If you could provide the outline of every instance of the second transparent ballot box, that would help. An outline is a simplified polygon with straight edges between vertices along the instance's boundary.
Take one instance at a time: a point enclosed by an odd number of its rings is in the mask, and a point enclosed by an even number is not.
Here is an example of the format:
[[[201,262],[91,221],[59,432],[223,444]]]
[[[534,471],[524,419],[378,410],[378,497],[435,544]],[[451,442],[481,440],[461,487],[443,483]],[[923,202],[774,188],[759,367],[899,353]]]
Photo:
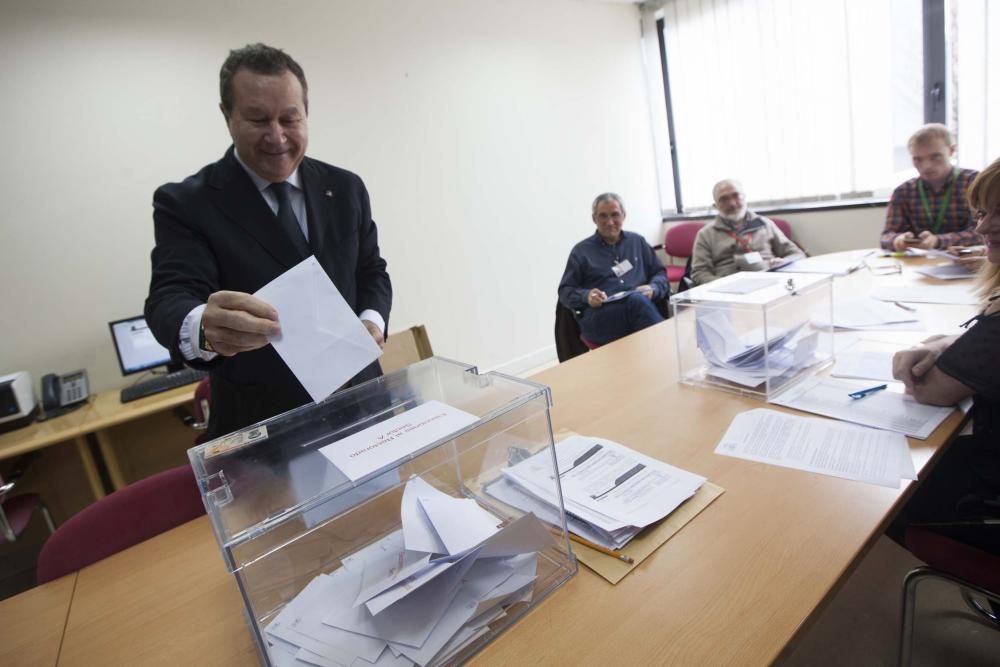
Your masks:
[[[767,400],[775,396],[791,384],[811,375],[834,360],[832,275],[775,272],[740,272],[682,292],[672,297],[680,382],[722,389]]]
[[[263,665],[361,665],[385,661],[423,665],[456,664],[466,660],[576,573],[576,563],[568,542],[549,414],[551,401],[548,387],[435,357],[188,450],[222,557],[241,591],[246,617]],[[543,512],[526,512],[499,500],[490,492],[505,481],[504,470],[530,458],[541,465],[550,484],[538,493],[557,500]]]

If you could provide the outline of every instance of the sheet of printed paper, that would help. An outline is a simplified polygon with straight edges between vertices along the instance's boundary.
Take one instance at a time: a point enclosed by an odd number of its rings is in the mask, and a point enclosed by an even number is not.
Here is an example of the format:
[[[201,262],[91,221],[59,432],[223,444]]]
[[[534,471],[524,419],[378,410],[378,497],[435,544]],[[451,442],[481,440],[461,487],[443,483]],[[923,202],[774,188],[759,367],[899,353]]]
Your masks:
[[[374,472],[382,469],[478,421],[478,417],[432,399],[404,413],[393,417],[318,450],[352,481],[356,481]]]
[[[343,298],[315,257],[310,256],[257,291],[254,295],[269,304],[277,311],[281,328],[281,334],[270,338],[271,344],[316,403],[323,400],[380,356],[382,352],[358,317]]]
[[[901,478],[914,478],[912,460],[905,437],[900,434],[823,419],[797,416],[759,408],[738,414],[714,451],[718,454],[895,488],[899,487]]]
[[[867,426],[896,432],[920,439],[926,439],[953,411],[954,407],[941,407],[922,404],[898,391],[901,385],[870,394],[860,399],[852,399],[848,394],[870,387],[870,384],[831,378],[811,378],[789,388],[769,401],[775,404]]]
[[[863,343],[859,343],[844,351],[838,353],[835,364],[831,371],[832,377],[879,380],[886,383],[895,381],[892,372],[892,362],[894,351],[890,349],[867,349]]]

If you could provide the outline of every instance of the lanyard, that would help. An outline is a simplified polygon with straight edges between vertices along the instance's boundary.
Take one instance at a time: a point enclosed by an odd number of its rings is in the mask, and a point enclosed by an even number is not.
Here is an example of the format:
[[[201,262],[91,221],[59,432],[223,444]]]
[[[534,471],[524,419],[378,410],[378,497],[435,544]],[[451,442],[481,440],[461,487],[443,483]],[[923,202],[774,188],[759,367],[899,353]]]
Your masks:
[[[929,203],[922,180],[918,180],[918,189],[924,211],[927,217],[929,223],[933,222],[931,229],[932,233],[936,235],[941,227],[946,211],[949,205],[954,184],[957,178],[959,169],[956,167],[953,172],[939,209],[936,216],[932,215]]]
[[[752,243],[752,232],[748,232],[745,236],[740,236],[725,229],[725,233],[727,234],[739,244],[746,254],[752,251],[751,241]]]

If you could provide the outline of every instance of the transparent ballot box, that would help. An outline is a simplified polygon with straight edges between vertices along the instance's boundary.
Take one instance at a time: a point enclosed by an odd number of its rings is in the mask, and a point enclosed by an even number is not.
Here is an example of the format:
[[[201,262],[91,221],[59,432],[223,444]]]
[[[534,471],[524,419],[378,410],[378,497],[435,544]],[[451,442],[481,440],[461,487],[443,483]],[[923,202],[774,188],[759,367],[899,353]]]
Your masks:
[[[824,274],[741,272],[682,292],[672,297],[680,381],[687,384],[713,387],[767,400],[798,380],[811,375],[834,360],[832,276]]]
[[[437,665],[461,663],[524,615],[577,572],[569,544],[554,453],[548,387],[435,357],[188,450],[224,562],[233,574],[244,602],[246,619],[264,666],[399,664]],[[558,500],[543,512],[524,512],[493,498],[489,485],[505,483],[504,469],[530,458],[543,468],[552,486],[538,491]]]

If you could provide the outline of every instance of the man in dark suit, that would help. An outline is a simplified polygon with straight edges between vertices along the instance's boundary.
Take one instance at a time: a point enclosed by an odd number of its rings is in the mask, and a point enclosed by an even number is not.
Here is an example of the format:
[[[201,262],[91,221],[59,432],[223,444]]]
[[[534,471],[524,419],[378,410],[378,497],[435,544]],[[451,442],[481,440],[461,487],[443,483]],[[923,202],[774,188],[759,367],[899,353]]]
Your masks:
[[[234,144],[221,159],[181,182],[163,185],[154,194],[155,247],[152,253],[152,276],[145,316],[157,340],[171,351],[173,358],[211,371],[210,437],[219,436],[307,403],[309,395],[269,344],[268,336],[280,333],[280,313],[251,294],[313,253],[380,347],[389,315],[392,292],[385,261],[381,258],[367,191],[358,175],[304,156],[308,141],[308,88],[302,68],[286,53],[260,43],[232,51],[220,71],[221,109]],[[350,380],[352,385],[382,374],[376,361]]]

